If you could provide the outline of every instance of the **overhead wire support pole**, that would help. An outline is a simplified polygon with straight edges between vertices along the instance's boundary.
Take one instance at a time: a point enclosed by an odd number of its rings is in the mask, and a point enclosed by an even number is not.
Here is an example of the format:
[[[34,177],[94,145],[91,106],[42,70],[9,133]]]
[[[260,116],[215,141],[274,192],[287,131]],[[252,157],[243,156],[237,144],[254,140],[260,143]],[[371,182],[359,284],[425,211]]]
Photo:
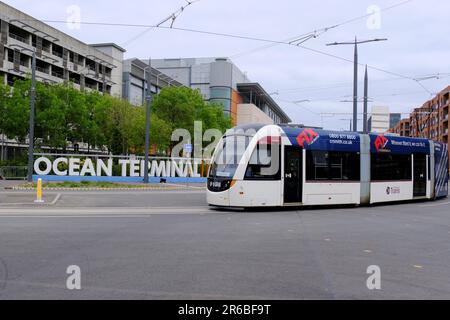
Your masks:
[[[368,112],[368,74],[367,65],[365,69],[364,84],[364,97],[363,116],[363,133],[368,133],[368,118],[367,120]]]
[[[358,62],[357,39],[355,36],[354,53],[354,69],[353,90],[353,131],[357,132],[357,125],[358,101],[357,103],[358,97]]]
[[[358,109],[358,65],[359,67],[358,58],[358,44],[362,44],[372,42],[386,41],[389,40],[385,38],[381,39],[378,38],[369,40],[358,41],[356,36],[354,42],[340,42],[328,43],[327,46],[346,45],[354,45],[354,62],[353,60],[354,67],[353,90],[353,131],[357,133],[358,117],[357,119]]]

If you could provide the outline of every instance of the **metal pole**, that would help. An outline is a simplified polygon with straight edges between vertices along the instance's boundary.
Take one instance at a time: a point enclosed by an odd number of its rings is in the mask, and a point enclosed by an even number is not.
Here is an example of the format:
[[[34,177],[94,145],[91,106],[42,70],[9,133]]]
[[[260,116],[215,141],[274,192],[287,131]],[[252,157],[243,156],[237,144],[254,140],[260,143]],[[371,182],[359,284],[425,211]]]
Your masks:
[[[146,73],[147,90],[146,101],[146,117],[145,140],[145,144],[144,167],[144,183],[148,183],[149,181],[148,171],[149,153],[149,146],[150,142],[149,138],[150,126],[150,117],[151,97],[152,99],[151,92],[151,59],[149,59],[148,71]]]
[[[353,131],[357,132],[357,118],[358,108],[357,104],[358,94],[358,59],[357,44],[357,40],[355,36],[354,55],[354,82],[353,87],[354,85],[353,94]]]
[[[36,72],[36,54],[33,50],[32,61],[32,77],[31,82],[30,101],[30,105],[29,128],[29,138],[28,161],[28,165],[27,178],[28,182],[32,182],[33,170],[33,164],[34,156],[33,158],[34,148],[34,127],[35,105],[36,81],[35,70]]]
[[[364,86],[364,101],[363,120],[363,133],[367,133],[368,131],[367,124],[367,120],[368,102],[368,77],[367,64],[365,69]]]

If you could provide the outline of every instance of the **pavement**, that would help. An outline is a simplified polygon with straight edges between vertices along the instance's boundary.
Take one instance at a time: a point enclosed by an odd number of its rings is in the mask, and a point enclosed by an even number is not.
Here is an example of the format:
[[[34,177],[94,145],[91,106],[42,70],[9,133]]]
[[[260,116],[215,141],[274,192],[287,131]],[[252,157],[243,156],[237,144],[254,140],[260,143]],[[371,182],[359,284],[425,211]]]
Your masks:
[[[178,190],[174,191],[86,192],[62,192],[55,205],[38,207],[17,205],[0,207],[0,299],[278,299],[450,299],[450,201],[446,199],[435,201],[353,208],[265,210],[261,211],[226,211],[210,209],[206,204],[204,190]],[[381,290],[370,290],[366,287],[367,268],[372,265],[380,266],[381,273]],[[68,290],[66,269],[72,264],[81,268],[81,290]]]

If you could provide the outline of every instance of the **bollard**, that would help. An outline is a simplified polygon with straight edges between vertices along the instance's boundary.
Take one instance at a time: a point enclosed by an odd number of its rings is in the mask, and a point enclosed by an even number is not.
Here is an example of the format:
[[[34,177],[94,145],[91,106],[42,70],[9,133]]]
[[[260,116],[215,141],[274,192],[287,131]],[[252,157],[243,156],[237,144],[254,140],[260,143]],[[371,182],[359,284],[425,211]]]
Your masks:
[[[40,178],[39,177],[37,183],[36,196],[36,200],[33,202],[38,203],[44,203],[44,201],[42,199],[42,179]]]

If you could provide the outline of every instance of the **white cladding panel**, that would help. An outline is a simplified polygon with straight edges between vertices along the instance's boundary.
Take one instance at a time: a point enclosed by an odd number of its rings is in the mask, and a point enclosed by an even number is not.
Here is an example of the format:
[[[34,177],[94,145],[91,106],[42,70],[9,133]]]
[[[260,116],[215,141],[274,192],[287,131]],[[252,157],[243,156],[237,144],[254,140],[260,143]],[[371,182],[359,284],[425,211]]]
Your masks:
[[[230,206],[229,190],[221,192],[212,192],[208,190],[207,191],[207,202],[209,205],[224,206]]]
[[[282,204],[281,198],[282,188],[282,181],[254,181],[244,180],[242,181],[236,181],[235,185],[229,190],[230,194],[230,205],[233,206],[251,207],[268,206],[281,206]]]
[[[413,181],[387,181],[385,182],[371,182],[371,196],[370,202],[373,203],[399,201],[409,200],[413,199]]]
[[[305,183],[303,191],[303,205],[323,205],[346,204],[360,204],[360,183],[341,183],[315,182],[313,183]]]

